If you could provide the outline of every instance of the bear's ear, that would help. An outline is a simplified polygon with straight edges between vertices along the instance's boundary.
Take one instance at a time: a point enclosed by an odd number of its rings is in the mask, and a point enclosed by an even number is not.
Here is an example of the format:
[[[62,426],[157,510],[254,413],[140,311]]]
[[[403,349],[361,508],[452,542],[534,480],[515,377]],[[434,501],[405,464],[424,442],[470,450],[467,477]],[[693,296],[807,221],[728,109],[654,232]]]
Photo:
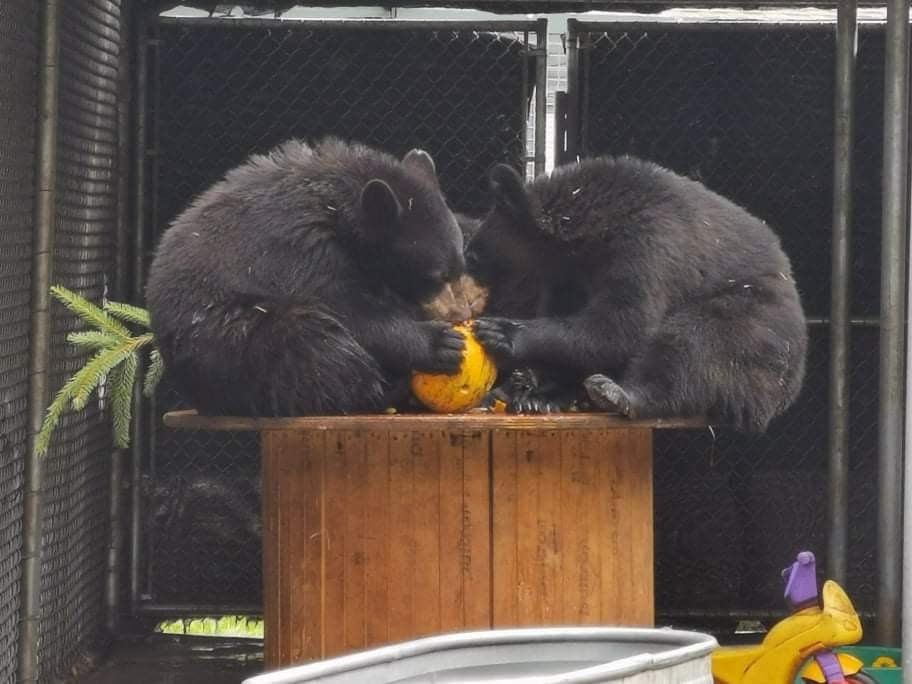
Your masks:
[[[393,227],[400,217],[402,210],[401,206],[392,188],[385,182],[379,179],[372,179],[363,187],[360,198],[361,207],[364,214],[368,219],[385,228]]]
[[[526,217],[529,213],[529,202],[522,177],[511,167],[505,164],[499,164],[494,166],[489,175],[490,187],[494,197],[496,207],[506,211],[515,217]]]
[[[419,149],[413,149],[404,156],[402,163],[405,167],[431,183],[435,187],[439,187],[439,182],[437,176],[435,163],[430,154],[423,150]]]

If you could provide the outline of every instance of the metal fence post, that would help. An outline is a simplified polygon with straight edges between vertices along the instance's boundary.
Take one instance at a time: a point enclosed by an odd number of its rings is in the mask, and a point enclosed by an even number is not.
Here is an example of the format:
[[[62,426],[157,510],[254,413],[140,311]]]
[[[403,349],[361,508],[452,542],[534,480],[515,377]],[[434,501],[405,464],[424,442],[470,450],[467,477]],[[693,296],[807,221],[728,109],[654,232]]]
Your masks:
[[[537,176],[545,171],[546,164],[547,112],[547,79],[548,57],[548,23],[546,19],[541,19],[537,21],[536,36],[536,77],[535,90],[536,94],[535,113],[534,173]]]
[[[146,145],[148,77],[147,9],[140,7],[136,13],[134,39],[136,59],[134,94],[134,124],[132,149],[134,154],[133,187],[134,212],[132,300],[139,305],[143,299],[146,233]],[[144,448],[146,438],[144,405],[140,383],[136,384],[134,395],[134,404],[131,430],[132,434],[131,456],[130,581],[131,614],[137,614],[141,600],[141,557],[143,549],[142,528],[142,472]]]
[[[126,4],[121,8],[118,74],[117,139],[118,150],[117,217],[115,252],[114,294],[118,301],[126,301],[129,296],[129,260],[131,236],[130,192],[131,136],[130,132],[132,63],[131,51],[133,44],[130,4]],[[106,627],[113,634],[117,628],[121,607],[121,583],[125,534],[123,489],[127,451],[123,449],[113,449],[111,467],[109,493],[109,541],[107,562],[105,595]]]
[[[35,438],[41,427],[49,397],[49,376],[51,333],[51,287],[55,222],[57,156],[57,127],[60,39],[59,32],[61,7],[56,0],[46,0],[43,5],[41,47],[39,113],[35,222],[32,258],[32,304],[29,373],[29,432],[26,455],[24,505],[20,632],[19,637],[19,681],[25,683],[38,681],[38,648],[41,613],[40,596],[41,582],[42,490],[43,462],[34,453]]]
[[[840,0],[837,17],[834,119],[834,178],[831,271],[830,357],[829,380],[829,445],[827,574],[844,584],[847,576],[848,479],[849,459],[849,383],[851,266],[852,174],[854,135],[855,74],[858,38],[857,23],[857,0]]]
[[[576,20],[570,19],[567,23],[567,36],[566,40],[568,64],[567,83],[566,132],[566,141],[563,158],[557,161],[561,163],[569,163],[577,160],[580,153],[580,123],[581,109],[580,92],[581,86],[579,68],[579,31]]]
[[[905,289],[906,241],[908,230],[909,94],[909,4],[904,0],[891,0],[888,4],[885,69],[882,236],[881,249],[881,301],[878,505],[878,561],[877,642],[884,645],[896,645],[899,635],[902,526],[903,390],[906,294]]]

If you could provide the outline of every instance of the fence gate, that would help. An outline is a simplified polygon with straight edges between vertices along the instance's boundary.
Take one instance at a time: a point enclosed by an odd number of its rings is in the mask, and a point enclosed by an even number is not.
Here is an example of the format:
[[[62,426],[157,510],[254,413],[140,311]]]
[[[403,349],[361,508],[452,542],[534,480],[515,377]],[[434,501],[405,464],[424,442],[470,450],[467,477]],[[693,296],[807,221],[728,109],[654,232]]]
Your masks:
[[[378,146],[398,156],[420,145],[435,156],[443,190],[456,211],[481,212],[486,207],[485,171],[498,161],[544,169],[545,22],[430,23],[426,22],[299,22],[295,21],[161,18],[149,28],[147,52],[148,146],[146,204],[152,243],[195,195],[255,150],[261,152],[290,137],[312,138],[332,134]],[[135,512],[141,535],[139,564],[134,564],[134,592],[141,609],[181,612],[258,610],[261,600],[259,459],[255,435],[172,431],[160,426],[160,415],[183,406],[166,379],[149,414],[153,421],[146,444],[142,506]]]
[[[569,23],[569,81],[566,102],[566,138],[557,152],[565,160],[602,154],[631,154],[646,158],[701,181],[764,219],[777,231],[791,260],[807,314],[813,319],[806,386],[798,403],[759,439],[730,433],[660,431],[656,436],[656,582],[659,619],[676,620],[761,616],[782,609],[778,572],[799,549],[812,548],[825,559],[827,441],[828,331],[832,189],[834,24],[671,24],[648,20],[630,23]],[[856,143],[851,383],[851,528],[848,590],[861,609],[874,607],[876,516],[876,437],[878,390],[880,193],[884,44],[882,28],[866,26],[860,33]]]

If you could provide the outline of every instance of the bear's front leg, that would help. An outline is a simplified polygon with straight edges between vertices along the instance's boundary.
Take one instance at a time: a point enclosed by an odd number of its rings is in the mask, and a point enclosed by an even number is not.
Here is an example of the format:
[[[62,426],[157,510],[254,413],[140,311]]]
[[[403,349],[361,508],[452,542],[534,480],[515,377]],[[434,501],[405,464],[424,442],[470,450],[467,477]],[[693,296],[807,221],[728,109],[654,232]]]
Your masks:
[[[399,374],[407,374],[413,371],[450,374],[456,373],[461,365],[465,341],[464,337],[447,322],[439,321],[421,321],[403,317],[395,317],[379,320],[366,316],[353,317],[349,325],[358,340],[385,370]]]
[[[493,358],[501,371],[525,367],[556,367],[584,376],[596,373],[612,373],[623,367],[643,345],[645,332],[650,327],[641,311],[627,309],[600,315],[581,314],[564,318],[539,318],[523,320],[500,318],[482,318],[475,321],[474,328],[477,339]]]

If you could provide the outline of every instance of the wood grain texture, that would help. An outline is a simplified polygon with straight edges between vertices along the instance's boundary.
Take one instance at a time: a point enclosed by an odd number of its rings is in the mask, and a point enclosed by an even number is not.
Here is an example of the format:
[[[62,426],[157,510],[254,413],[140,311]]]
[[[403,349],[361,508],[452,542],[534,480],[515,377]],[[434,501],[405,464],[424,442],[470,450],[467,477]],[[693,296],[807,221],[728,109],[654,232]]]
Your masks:
[[[263,456],[264,615],[270,616],[265,625],[268,634],[264,656],[267,662],[296,662],[311,653],[320,651],[324,640],[323,591],[323,505],[322,488],[325,442],[323,434],[294,432],[286,433],[277,432],[262,436]],[[293,559],[293,567],[288,567],[289,559]]]
[[[186,429],[239,431],[308,430],[426,431],[431,430],[546,430],[617,429],[649,428],[654,429],[685,428],[704,428],[708,425],[703,418],[681,418],[632,421],[621,416],[604,413],[569,413],[544,415],[468,414],[407,414],[385,415],[321,416],[278,418],[221,417],[201,416],[192,410],[166,412],[163,423],[169,428]]]
[[[650,431],[644,429],[577,431],[495,432],[492,442],[493,534],[493,623],[497,627],[566,624],[611,624],[631,626],[653,625],[652,447]]]
[[[264,610],[268,645],[265,650],[267,668],[330,656],[388,642],[459,629],[490,626],[490,534],[489,443],[483,433],[329,431],[271,431],[262,439],[264,487]]]

